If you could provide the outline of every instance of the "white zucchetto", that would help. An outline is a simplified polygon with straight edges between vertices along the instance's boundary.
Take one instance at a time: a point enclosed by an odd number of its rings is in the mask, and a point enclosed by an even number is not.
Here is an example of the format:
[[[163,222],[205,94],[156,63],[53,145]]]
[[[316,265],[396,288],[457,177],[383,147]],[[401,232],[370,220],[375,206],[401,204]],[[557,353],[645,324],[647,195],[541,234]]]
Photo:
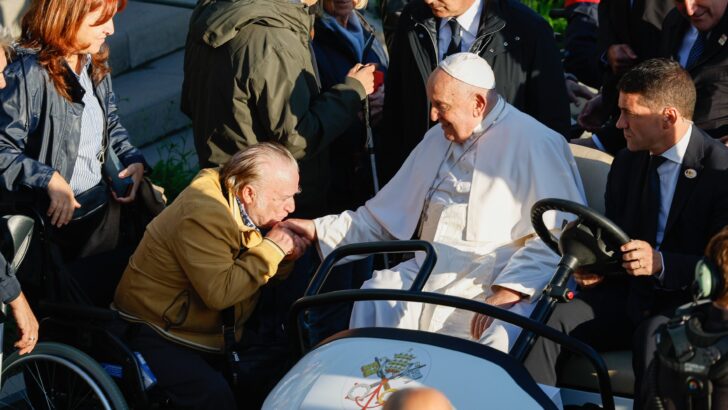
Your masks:
[[[495,86],[495,80],[493,71],[488,62],[476,54],[467,52],[460,52],[449,56],[442,61],[438,67],[453,77],[469,85],[485,89],[493,89]]]

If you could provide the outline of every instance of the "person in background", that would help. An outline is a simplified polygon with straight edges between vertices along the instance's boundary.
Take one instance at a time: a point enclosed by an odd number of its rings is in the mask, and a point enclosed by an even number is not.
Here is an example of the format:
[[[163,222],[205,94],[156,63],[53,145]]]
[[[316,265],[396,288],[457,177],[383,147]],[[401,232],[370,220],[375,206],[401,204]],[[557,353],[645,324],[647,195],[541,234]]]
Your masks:
[[[20,354],[26,354],[31,352],[37,343],[38,339],[39,324],[25,296],[21,290],[20,284],[11,266],[6,260],[2,254],[0,254],[0,302],[8,305],[12,311],[20,336],[19,340],[14,343],[14,346],[19,349]],[[9,31],[0,26],[0,90],[5,87],[3,72],[7,64],[8,59],[12,58],[13,53],[12,48],[13,40],[9,33]]]
[[[725,355],[725,341],[728,336],[728,246],[728,226],[714,236],[707,245],[704,258],[695,265],[695,281],[692,288],[697,303],[681,308],[681,312],[671,319],[670,323],[659,328],[651,337],[658,338],[658,351],[649,367],[646,379],[641,392],[635,392],[635,408],[652,410],[703,409],[723,409],[728,401],[728,359]],[[706,362],[700,353],[707,351],[723,353]],[[691,390],[686,388],[691,379],[698,380],[698,389]],[[685,349],[690,349],[694,354],[684,355]],[[678,339],[686,335],[687,344]],[[699,370],[707,364],[706,373]],[[696,367],[691,366],[685,361],[696,363]],[[701,298],[708,299],[703,302]]]
[[[315,34],[312,43],[318,67],[323,92],[329,90],[345,81],[349,68],[357,63],[374,64],[382,81],[388,65],[388,58],[385,50],[375,36],[374,30],[357,10],[364,9],[368,0],[323,0],[320,4],[323,10],[318,14],[314,27]],[[372,169],[367,144],[367,126],[377,137],[381,135],[378,125],[381,119],[385,91],[382,85],[369,98],[369,123],[364,120],[365,111],[360,111],[360,117],[353,122],[344,133],[330,144],[331,178],[326,213],[335,213],[355,209],[374,195]],[[372,257],[335,267],[323,290],[358,289],[365,280],[371,277]],[[309,318],[320,325],[313,326],[312,331],[324,323],[326,329],[317,334],[311,334],[312,340],[320,340],[337,331],[346,328],[351,309],[337,305],[319,309],[309,312]],[[325,312],[325,319],[315,312]]]
[[[598,8],[599,0],[566,0],[564,4],[567,22],[564,34],[564,71],[573,75],[582,83],[592,88],[600,89],[602,81],[601,68],[599,64],[599,57],[597,49],[598,17]],[[569,86],[567,83],[567,91]]]
[[[622,75],[632,67],[642,61],[659,56],[660,35],[664,18],[675,5],[673,1],[655,0],[601,0],[598,9],[599,26],[598,31],[598,54],[603,73],[601,92],[585,105],[578,119],[579,125],[586,130],[593,133],[592,139],[579,139],[578,143],[602,150],[614,155],[626,145],[622,131],[614,125],[620,115],[617,106],[618,95],[617,84]]]
[[[676,0],[677,7],[667,15],[663,24],[661,47],[661,56],[675,58],[691,75],[695,83],[697,94],[694,118],[695,124],[714,138],[718,138],[723,142],[728,144],[728,78],[724,75],[728,70],[728,5],[728,0]]]
[[[34,0],[23,20],[23,35],[18,42],[17,55],[4,72],[7,85],[0,93],[0,187],[10,192],[27,188],[43,193],[47,199],[47,217],[55,229],[52,236],[60,248],[66,261],[76,259],[81,253],[92,254],[108,249],[90,249],[86,247],[89,238],[101,225],[111,200],[125,205],[133,202],[145,170],[145,161],[142,153],[129,142],[129,135],[119,121],[107,60],[108,50],[104,43],[106,37],[114,33],[113,16],[126,5],[126,0]],[[102,167],[108,145],[123,164],[117,178],[130,177],[133,182],[125,194],[116,194],[107,187],[107,180],[118,175],[104,175]]]

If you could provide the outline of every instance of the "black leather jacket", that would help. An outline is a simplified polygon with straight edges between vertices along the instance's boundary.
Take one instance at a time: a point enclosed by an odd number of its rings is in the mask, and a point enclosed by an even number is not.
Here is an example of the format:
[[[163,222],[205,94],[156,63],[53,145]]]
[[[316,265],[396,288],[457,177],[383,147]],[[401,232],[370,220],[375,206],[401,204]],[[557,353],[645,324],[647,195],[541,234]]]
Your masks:
[[[81,133],[82,99],[84,90],[70,71],[67,79],[72,86],[71,94],[73,102],[69,102],[57,92],[45,69],[38,64],[36,55],[31,51],[21,50],[16,58],[5,70],[7,86],[0,90],[0,190],[16,191],[23,187],[45,190],[54,171],[58,171],[66,181],[70,181],[77,156]],[[111,79],[108,74],[95,88],[95,93],[106,115],[106,128],[112,148],[125,166],[135,163],[145,163],[142,153],[130,143],[128,133],[120,123],[117,113],[116,100],[111,84]]]

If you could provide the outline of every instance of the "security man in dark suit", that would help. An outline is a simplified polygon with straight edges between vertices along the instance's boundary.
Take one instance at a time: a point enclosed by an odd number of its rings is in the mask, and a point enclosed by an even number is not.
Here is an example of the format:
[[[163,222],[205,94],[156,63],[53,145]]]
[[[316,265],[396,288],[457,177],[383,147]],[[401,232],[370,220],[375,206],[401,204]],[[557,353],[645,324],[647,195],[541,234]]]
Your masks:
[[[724,143],[728,141],[728,62],[728,0],[704,0],[698,1],[682,0],[676,2],[677,7],[665,17],[661,41],[661,56],[675,58],[692,76],[696,85],[697,95],[694,119],[696,125],[715,138],[720,138]]]
[[[621,131],[614,124],[619,115],[616,105],[618,96],[617,84],[622,75],[632,67],[642,61],[659,56],[658,48],[664,16],[675,7],[674,1],[656,0],[601,0],[598,9],[599,25],[597,39],[597,47],[603,67],[602,92],[586,105],[579,119],[579,124],[586,129],[598,135],[598,143],[590,145],[614,154],[624,147],[624,139]]]
[[[633,365],[639,386],[639,380],[654,352],[652,333],[656,327],[670,316],[674,308],[689,301],[693,268],[711,237],[728,223],[728,149],[692,124],[692,118],[695,101],[695,89],[691,77],[677,62],[666,59],[653,59],[641,63],[624,75],[618,84],[620,117],[615,125],[624,132],[627,148],[616,156],[610,170],[605,195],[606,215],[634,239],[622,246],[625,275],[605,277],[578,271],[574,275],[580,291],[574,302],[558,305],[547,324],[584,341],[600,351],[634,349]],[[538,382],[555,385],[558,364],[565,358],[557,344],[540,337],[526,361],[526,366]]]

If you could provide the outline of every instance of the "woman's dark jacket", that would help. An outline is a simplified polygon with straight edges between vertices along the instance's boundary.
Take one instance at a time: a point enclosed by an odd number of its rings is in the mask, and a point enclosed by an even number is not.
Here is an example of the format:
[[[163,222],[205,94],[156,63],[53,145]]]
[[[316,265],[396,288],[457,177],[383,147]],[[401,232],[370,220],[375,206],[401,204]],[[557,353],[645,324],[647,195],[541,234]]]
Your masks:
[[[328,199],[327,213],[339,213],[348,209],[354,209],[373,196],[373,186],[368,154],[365,148],[366,140],[366,131],[364,122],[356,119],[351,126],[337,139],[330,145],[332,176]],[[322,90],[326,91],[335,85],[343,83],[349,70],[357,63],[377,63],[377,69],[386,73],[388,62],[387,54],[380,42],[374,37],[370,47],[365,50],[361,62],[352,44],[338,32],[323,23],[321,19],[317,18],[314,27],[314,37],[312,42],[321,81]],[[361,24],[365,41],[374,36],[374,31],[361,14],[355,12]]]
[[[84,106],[82,102],[84,90],[70,70],[66,78],[71,87],[72,103],[58,93],[46,70],[40,66],[35,53],[22,51],[5,70],[6,87],[0,90],[0,190],[16,191],[23,187],[45,190],[54,171],[58,171],[66,181],[70,181],[76,161],[81,133],[81,119]],[[95,92],[106,115],[106,126],[109,140],[114,151],[125,166],[135,163],[146,164],[141,152],[130,143],[128,133],[120,123],[117,113],[116,98],[112,90],[110,75],[106,75],[99,84],[95,84]]]

